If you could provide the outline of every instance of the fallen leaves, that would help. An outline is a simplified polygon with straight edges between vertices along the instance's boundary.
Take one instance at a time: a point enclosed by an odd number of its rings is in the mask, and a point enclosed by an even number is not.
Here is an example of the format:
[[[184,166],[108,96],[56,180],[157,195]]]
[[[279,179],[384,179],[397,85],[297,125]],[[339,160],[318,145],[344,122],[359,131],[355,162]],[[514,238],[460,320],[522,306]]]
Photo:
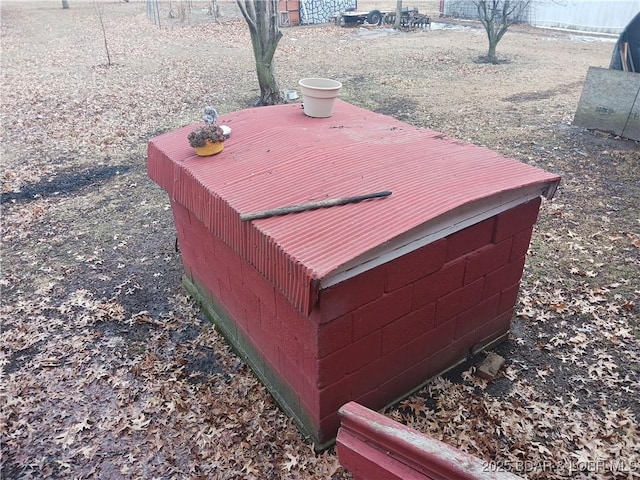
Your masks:
[[[597,276],[597,273],[593,271],[589,271],[574,267],[570,268],[570,273],[577,275],[582,276],[593,278]]]
[[[109,6],[109,39],[118,67],[105,68],[92,24],[91,2],[75,2],[67,12],[24,1],[17,7],[3,3],[3,160],[7,166],[2,175],[3,210],[2,333],[2,473],[14,478],[347,478],[333,450],[316,455],[264,389],[180,289],[181,266],[173,246],[173,226],[168,199],[147,181],[144,169],[145,143],[150,136],[200,120],[202,104],[220,105],[222,113],[246,107],[256,95],[254,62],[245,24],[235,18],[216,24],[157,28],[148,21],[140,2],[115,2]],[[610,467],[601,476],[628,478],[611,462],[624,458],[628,466],[638,459],[637,403],[640,348],[636,307],[638,295],[637,151],[600,136],[592,146],[589,134],[568,129],[580,89],[556,87],[580,82],[584,61],[608,61],[610,47],[593,46],[587,53],[556,37],[557,49],[547,49],[544,35],[513,36],[504,46],[515,61],[501,66],[471,64],[468,59],[486,48],[478,32],[429,32],[362,41],[352,30],[330,27],[287,29],[276,55],[282,87],[294,88],[301,75],[318,71],[345,81],[345,100],[490,147],[564,175],[555,201],[545,203],[527,262],[507,366],[493,384],[479,380],[470,368],[454,381],[442,376],[386,413],[390,416],[486,459],[502,459],[514,465],[572,465],[605,459]],[[119,166],[105,184],[89,180],[86,190],[66,192],[57,185],[63,171],[83,172],[96,165]],[[552,98],[516,103],[505,100],[530,82],[533,68],[540,91],[559,91]],[[528,478],[553,478],[569,470],[529,469]],[[322,57],[308,62],[308,50],[322,50]],[[611,158],[595,162],[592,150]],[[498,99],[486,109],[486,98]]]
[[[184,295],[174,298],[174,310],[160,321],[131,323],[113,303],[97,300],[87,289],[72,291],[60,305],[22,302],[22,311],[36,310],[51,316],[64,311],[64,320],[48,319],[53,326],[31,355],[38,365],[29,368],[28,357],[6,377],[2,394],[9,430],[3,441],[12,451],[30,450],[29,457],[13,456],[12,471],[25,476],[64,475],[71,471],[88,475],[96,469],[108,475],[144,476],[152,469],[158,478],[199,472],[207,478],[220,471],[233,472],[244,478],[268,478],[284,471],[293,478],[303,472],[305,478],[340,473],[331,454],[315,455],[308,447],[292,423],[275,405],[264,388],[229,349],[212,326],[201,322],[191,302]],[[218,353],[216,358],[224,367],[193,382],[184,374],[185,360],[201,348],[212,346]],[[37,323],[22,324],[18,319],[10,319],[4,323],[3,341],[10,346],[40,327]],[[99,331],[146,328],[142,337],[99,335]],[[64,363],[50,353],[64,348]],[[50,441],[34,442],[36,437],[49,434]],[[26,423],[25,418],[40,418],[36,424]],[[137,318],[150,316],[148,312],[140,312]],[[22,332],[15,329],[16,325],[23,325]]]
[[[285,453],[285,454],[288,459],[288,460],[283,463],[282,466],[282,470],[286,470],[287,472],[291,472],[291,469],[299,465],[298,458],[290,453]]]
[[[138,417],[131,419],[127,427],[133,431],[141,431],[145,430],[151,421],[151,419],[146,417],[144,413],[141,413]]]

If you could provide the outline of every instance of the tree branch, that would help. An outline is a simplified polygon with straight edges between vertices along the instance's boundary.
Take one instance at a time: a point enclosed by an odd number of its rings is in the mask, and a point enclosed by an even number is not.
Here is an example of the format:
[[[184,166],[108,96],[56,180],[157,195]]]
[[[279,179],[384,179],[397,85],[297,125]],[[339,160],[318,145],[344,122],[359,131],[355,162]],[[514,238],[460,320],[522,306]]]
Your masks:
[[[257,32],[257,28],[255,20],[256,18],[255,10],[253,4],[250,0],[246,0],[244,4],[242,0],[235,0],[239,8],[249,27],[253,32]]]

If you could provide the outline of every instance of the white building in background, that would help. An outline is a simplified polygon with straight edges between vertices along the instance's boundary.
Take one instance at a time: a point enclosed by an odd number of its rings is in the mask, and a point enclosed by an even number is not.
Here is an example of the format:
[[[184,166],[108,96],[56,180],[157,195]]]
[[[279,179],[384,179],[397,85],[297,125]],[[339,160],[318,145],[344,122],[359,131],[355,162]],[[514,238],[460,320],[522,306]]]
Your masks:
[[[522,19],[525,22],[537,27],[566,29],[580,31],[620,34],[627,25],[640,10],[640,0],[531,0],[529,7]],[[444,16],[449,16],[465,18],[477,18],[473,0],[440,0],[440,13]]]
[[[549,28],[560,28],[573,30],[620,34],[627,25],[640,10],[640,0],[562,0],[550,1],[532,0],[532,6],[531,19],[530,23],[535,26]]]

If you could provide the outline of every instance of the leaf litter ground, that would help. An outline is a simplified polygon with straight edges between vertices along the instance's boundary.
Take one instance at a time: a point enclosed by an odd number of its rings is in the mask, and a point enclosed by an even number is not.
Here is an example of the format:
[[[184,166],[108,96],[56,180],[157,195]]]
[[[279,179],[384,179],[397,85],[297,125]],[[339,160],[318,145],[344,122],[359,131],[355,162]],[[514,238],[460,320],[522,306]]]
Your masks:
[[[56,2],[2,2],[2,13],[2,324],[2,478],[348,478],[332,450],[318,455],[180,288],[181,268],[167,196],[145,177],[145,141],[157,134],[200,120],[203,105],[215,104],[222,113],[248,107],[258,94],[248,33],[232,3],[222,4],[225,15],[217,22],[200,21],[197,8],[184,19],[166,20],[160,29],[147,20],[144,2],[104,3],[103,18],[113,65],[108,66],[94,2],[74,1],[66,11]],[[486,48],[483,31],[468,23],[464,28],[370,34],[370,30],[324,26],[286,29],[275,59],[282,88],[295,88],[299,77],[322,75],[343,81],[342,99],[418,126],[431,128],[561,174],[564,180],[554,200],[544,203],[534,235],[509,340],[495,349],[508,363],[498,379],[488,384],[474,375],[478,357],[441,377],[385,413],[395,419],[482,458],[490,469],[504,468],[527,478],[636,478],[640,476],[639,402],[640,332],[638,317],[640,230],[638,143],[570,126],[588,66],[608,66],[613,39],[514,27],[498,46],[507,63],[499,65],[476,63]],[[420,11],[436,11],[438,2],[425,2]]]

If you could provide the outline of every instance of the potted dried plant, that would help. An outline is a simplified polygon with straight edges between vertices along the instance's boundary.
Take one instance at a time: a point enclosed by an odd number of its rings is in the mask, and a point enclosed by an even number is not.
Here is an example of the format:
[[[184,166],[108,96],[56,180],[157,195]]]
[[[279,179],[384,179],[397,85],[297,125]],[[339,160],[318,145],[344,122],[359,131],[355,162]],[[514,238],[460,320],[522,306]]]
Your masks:
[[[188,140],[191,147],[193,147],[197,155],[202,156],[210,156],[219,153],[223,150],[226,137],[225,133],[221,127],[217,125],[217,112],[214,107],[206,106],[205,111],[204,120],[205,124],[190,132],[188,136]]]

